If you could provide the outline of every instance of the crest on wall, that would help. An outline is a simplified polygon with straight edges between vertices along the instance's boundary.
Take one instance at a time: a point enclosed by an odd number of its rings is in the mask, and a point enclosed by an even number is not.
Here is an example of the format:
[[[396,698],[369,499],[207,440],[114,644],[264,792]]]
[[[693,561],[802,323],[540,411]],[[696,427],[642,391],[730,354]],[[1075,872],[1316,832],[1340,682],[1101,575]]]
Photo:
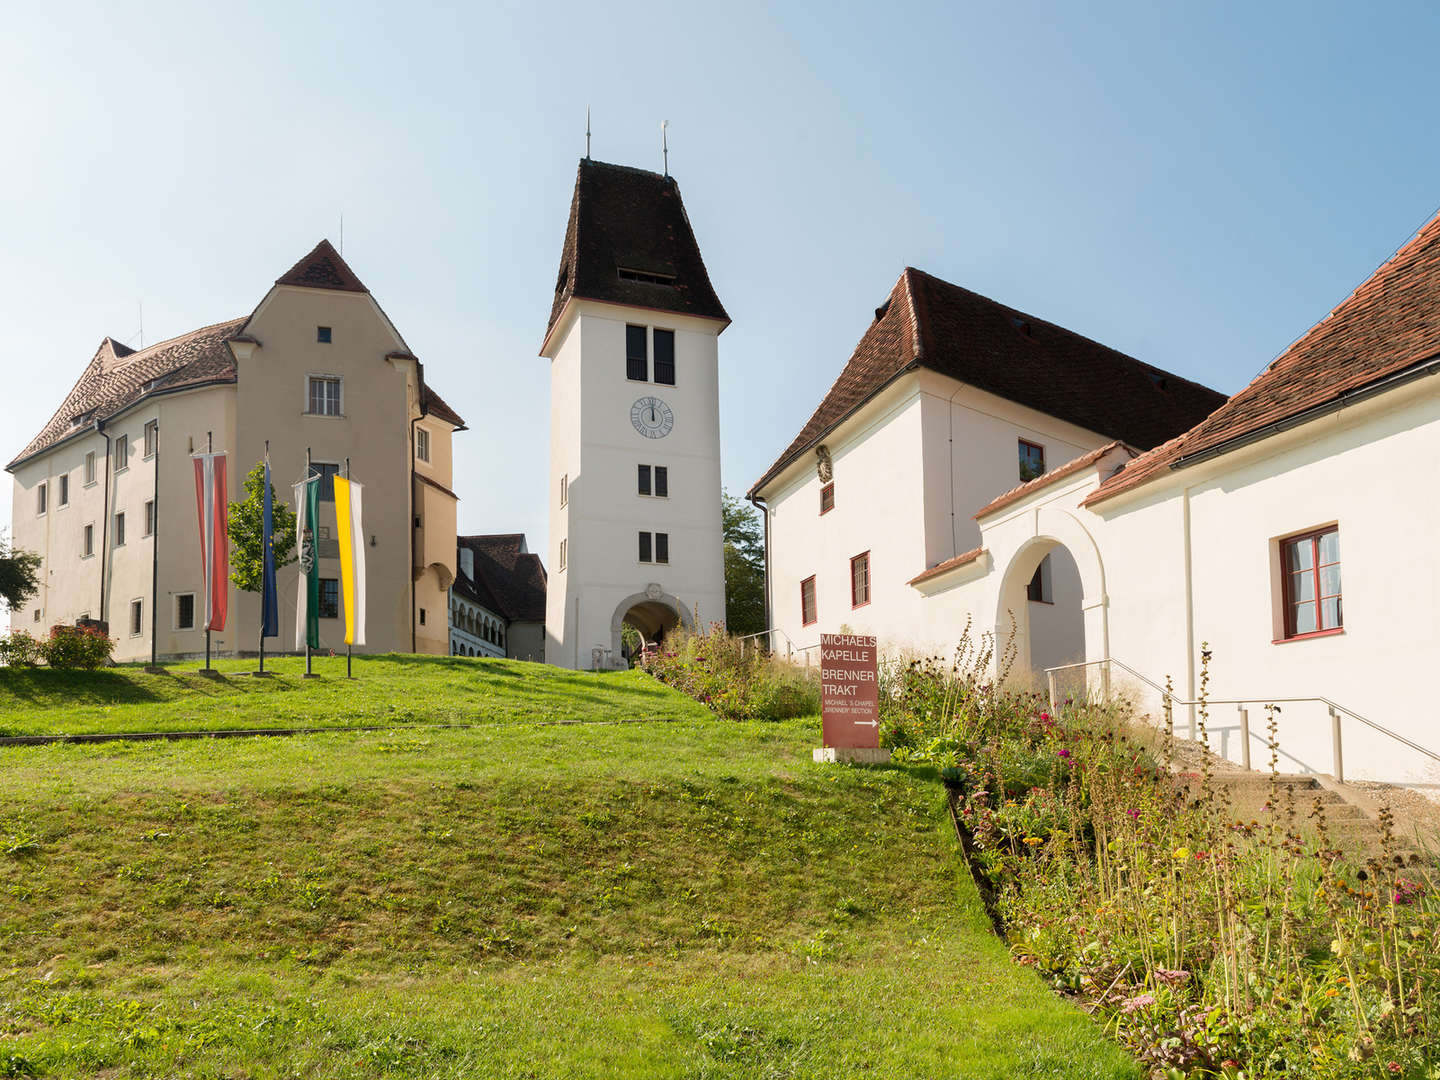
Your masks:
[[[833,463],[828,447],[822,444],[816,449],[817,463],[817,473],[821,483],[829,483],[833,478]]]

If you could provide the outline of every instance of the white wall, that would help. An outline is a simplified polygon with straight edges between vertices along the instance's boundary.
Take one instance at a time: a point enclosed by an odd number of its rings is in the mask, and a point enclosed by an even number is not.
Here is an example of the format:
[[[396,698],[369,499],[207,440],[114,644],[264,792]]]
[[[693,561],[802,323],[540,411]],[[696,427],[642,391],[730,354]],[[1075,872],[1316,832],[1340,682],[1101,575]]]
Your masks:
[[[703,622],[724,621],[724,604],[718,398],[718,322],[577,300],[555,338],[552,361],[551,476],[552,520],[545,659],[561,666],[588,668],[594,647],[619,651],[610,627],[618,604],[654,583]],[[627,379],[625,339],[627,323],[675,331],[676,384],[672,386]],[[645,438],[631,425],[631,407],[638,398],[656,396],[672,408],[674,429],[662,438]],[[669,497],[662,499],[637,494],[637,466],[642,463],[668,468]],[[641,563],[637,555],[639,531],[669,533],[669,564]],[[568,507],[558,508],[560,476],[568,474]],[[559,570],[559,539],[568,539],[566,568]]]

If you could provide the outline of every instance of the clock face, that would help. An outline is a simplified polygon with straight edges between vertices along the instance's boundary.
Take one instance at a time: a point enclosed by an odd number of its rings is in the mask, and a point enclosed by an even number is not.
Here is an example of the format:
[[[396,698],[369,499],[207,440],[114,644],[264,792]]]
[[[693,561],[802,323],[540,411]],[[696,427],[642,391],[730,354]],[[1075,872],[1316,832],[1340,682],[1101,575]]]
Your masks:
[[[651,396],[638,399],[631,408],[630,415],[633,426],[643,436],[654,439],[663,438],[671,432],[674,424],[673,412],[667,404],[656,397]]]

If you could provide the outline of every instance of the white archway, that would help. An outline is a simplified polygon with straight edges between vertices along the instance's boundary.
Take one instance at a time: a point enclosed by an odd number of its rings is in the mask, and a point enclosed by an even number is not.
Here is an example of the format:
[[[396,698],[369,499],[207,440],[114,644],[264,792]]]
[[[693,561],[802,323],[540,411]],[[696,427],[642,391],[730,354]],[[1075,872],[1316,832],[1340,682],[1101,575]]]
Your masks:
[[[644,592],[633,594],[620,601],[612,615],[611,626],[611,655],[618,660],[622,655],[623,648],[622,635],[624,624],[628,621],[650,642],[660,639],[664,634],[678,625],[693,632],[695,628],[694,619],[688,608],[677,598],[665,592],[660,586],[652,584]]]

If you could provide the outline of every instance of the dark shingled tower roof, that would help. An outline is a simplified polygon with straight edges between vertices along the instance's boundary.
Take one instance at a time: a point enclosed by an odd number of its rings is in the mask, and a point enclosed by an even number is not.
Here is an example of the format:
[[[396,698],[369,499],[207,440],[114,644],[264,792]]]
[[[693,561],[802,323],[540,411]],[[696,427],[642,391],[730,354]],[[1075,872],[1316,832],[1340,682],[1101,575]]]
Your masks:
[[[587,158],[580,161],[546,336],[552,331],[565,305],[572,297],[609,302],[697,317],[731,321],[710,282],[675,179],[635,168],[598,162]]]
[[[1224,403],[1225,395],[1140,361],[1070,331],[913,268],[905,269],[843,370],[801,432],[751,490],[752,495],[903,373],[922,366],[974,387],[1140,449],[1152,448],[1199,422]]]

